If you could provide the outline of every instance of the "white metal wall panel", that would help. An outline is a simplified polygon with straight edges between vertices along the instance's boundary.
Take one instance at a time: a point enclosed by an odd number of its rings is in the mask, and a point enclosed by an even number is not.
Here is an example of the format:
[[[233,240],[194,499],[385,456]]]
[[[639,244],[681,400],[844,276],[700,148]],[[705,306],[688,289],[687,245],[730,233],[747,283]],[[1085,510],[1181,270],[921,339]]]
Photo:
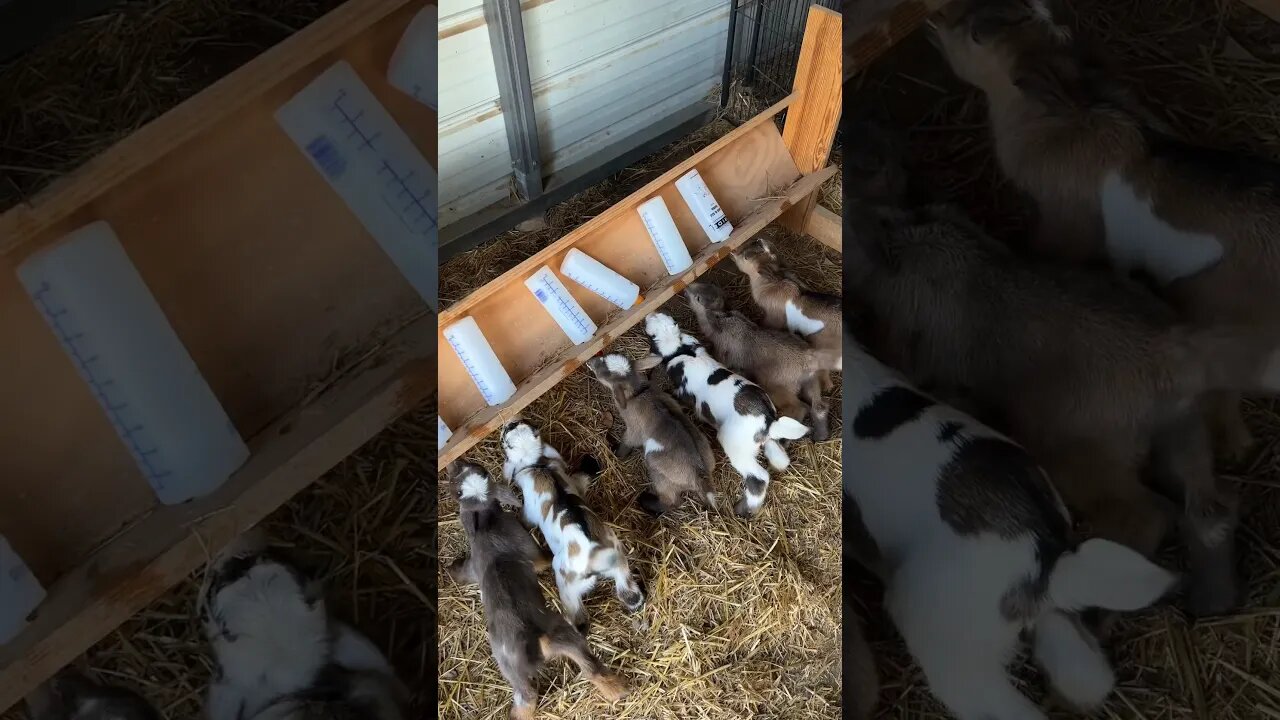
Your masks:
[[[439,0],[439,120],[440,223],[441,227],[507,198],[510,192],[511,156],[502,113],[499,104],[499,92],[487,27],[484,21],[481,0]]]
[[[726,42],[729,0],[550,0],[539,4],[531,3],[524,14],[526,42],[535,99],[544,172],[551,173],[703,99],[719,79]]]
[[[551,174],[706,97],[721,76],[730,0],[524,0],[523,22],[538,121],[544,173]],[[439,122],[440,218],[442,227],[509,197],[511,158],[481,0],[439,0],[440,106]]]

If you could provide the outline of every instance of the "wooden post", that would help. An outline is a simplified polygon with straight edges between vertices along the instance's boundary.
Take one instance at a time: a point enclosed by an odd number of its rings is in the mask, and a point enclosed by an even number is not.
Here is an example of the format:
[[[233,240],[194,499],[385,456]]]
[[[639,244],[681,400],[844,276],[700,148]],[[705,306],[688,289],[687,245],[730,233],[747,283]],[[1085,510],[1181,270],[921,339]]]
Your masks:
[[[793,86],[795,100],[788,111],[782,134],[783,140],[801,174],[808,174],[826,166],[842,110],[841,64],[842,58],[842,19],[840,13],[814,5],[810,9]],[[798,232],[804,232],[817,201],[816,192],[783,215],[780,220],[786,226]]]

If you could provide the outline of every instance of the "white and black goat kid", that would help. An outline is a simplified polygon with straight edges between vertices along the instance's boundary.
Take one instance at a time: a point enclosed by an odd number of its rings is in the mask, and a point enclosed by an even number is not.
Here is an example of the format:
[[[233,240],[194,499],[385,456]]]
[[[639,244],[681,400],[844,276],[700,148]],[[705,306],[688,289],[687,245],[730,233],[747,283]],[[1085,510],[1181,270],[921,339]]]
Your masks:
[[[768,394],[759,386],[727,368],[711,356],[699,340],[681,330],[673,318],[663,313],[653,313],[645,319],[645,328],[653,352],[665,369],[676,397],[692,407],[701,420],[717,428],[719,442],[731,464],[744,479],[744,495],[736,506],[737,513],[744,517],[754,515],[765,502],[770,474],[758,461],[762,448],[771,466],[779,471],[788,468],[790,459],[778,440],[802,438],[809,432],[809,428],[795,419],[779,415]]]
[[[500,502],[519,507],[519,501],[508,487],[492,482],[489,474],[476,464],[458,461],[450,465],[449,477],[458,487],[460,521],[467,535],[470,553],[450,566],[449,573],[456,581],[479,584],[492,654],[504,678],[513,687],[514,699],[510,717],[514,720],[527,720],[535,717],[538,695],[535,677],[546,660],[563,657],[576,663],[586,677],[609,699],[618,700],[628,693],[623,679],[611,672],[591,653],[584,636],[563,617],[548,607],[536,577],[536,568],[544,562],[542,552],[516,515],[502,509]]]
[[[208,720],[404,720],[407,690],[399,683],[386,657],[368,638],[329,614],[321,587],[271,547],[263,533],[250,530],[215,559],[205,597],[205,626],[217,666],[208,697]]]
[[[1072,538],[1068,513],[1045,473],[1022,447],[966,415],[919,392],[852,342],[845,348],[844,402],[846,406],[844,492],[866,532],[844,531],[866,539],[859,553],[886,582],[885,606],[924,672],[931,690],[959,720],[1041,720],[1046,716],[1011,683],[1006,670],[1025,631],[1033,634],[1033,654],[1060,695],[1083,710],[1100,706],[1115,684],[1111,667],[1095,641],[1078,620],[1078,611],[1094,607],[1124,611],[1140,609],[1160,599],[1174,586],[1176,577],[1125,546],[1098,538],[1077,544]]]
[[[584,500],[591,474],[599,470],[570,472],[559,452],[543,440],[539,432],[530,424],[518,418],[507,423],[502,430],[502,442],[505,454],[503,473],[505,478],[520,488],[523,495],[523,517],[527,524],[540,529],[554,557],[552,564],[565,613],[576,626],[582,627],[587,622],[587,613],[582,601],[602,576],[613,580],[617,597],[629,612],[639,611],[645,603],[645,593],[639,577],[631,572],[624,547],[612,529],[588,508]]]

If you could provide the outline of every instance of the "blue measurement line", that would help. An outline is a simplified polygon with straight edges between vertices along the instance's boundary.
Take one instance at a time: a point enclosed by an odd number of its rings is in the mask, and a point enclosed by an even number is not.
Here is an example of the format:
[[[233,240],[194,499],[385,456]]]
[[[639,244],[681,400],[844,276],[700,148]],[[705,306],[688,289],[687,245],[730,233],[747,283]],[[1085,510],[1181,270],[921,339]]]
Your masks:
[[[397,198],[407,200],[407,204],[398,211],[405,215],[412,210],[417,210],[416,220],[426,219],[431,225],[427,230],[434,229],[437,225],[437,217],[427,200],[432,197],[432,193],[424,188],[420,194],[416,193],[409,184],[414,175],[413,170],[402,176],[383,158],[378,174],[387,174],[390,178],[389,184],[393,190],[398,188]]]
[[[99,360],[99,355],[84,357],[77,345],[78,341],[84,338],[85,333],[70,334],[59,319],[71,313],[65,308],[54,310],[45,298],[52,288],[47,281],[41,283],[40,289],[31,295],[80,371],[119,434],[142,466],[148,480],[153,482],[157,488],[163,488],[164,484],[157,481],[172,475],[170,470],[158,470],[149,458],[158,453],[160,448],[154,447],[144,450],[137,436],[145,427],[141,424],[130,426],[121,413],[131,405],[127,402],[115,403],[109,397],[105,389],[115,383],[112,379],[98,379],[91,365]]]
[[[620,306],[624,304],[621,300],[605,290],[596,286],[595,284],[585,280],[570,276],[574,280],[588,289],[605,299],[615,304]]]
[[[643,217],[646,228],[654,242],[654,244],[660,254],[661,258],[669,271],[673,268],[673,263],[663,243],[658,240],[660,233],[656,232],[648,216]]]
[[[580,331],[586,334],[590,335],[589,327],[580,314],[573,305],[569,303],[555,287],[549,278],[543,276],[542,283],[549,293],[553,296],[560,307],[575,323]]]
[[[469,356],[456,341],[454,337],[449,337],[447,334],[446,337],[452,347],[487,402],[492,403],[493,396],[493,392],[484,381],[476,367],[473,364]]]

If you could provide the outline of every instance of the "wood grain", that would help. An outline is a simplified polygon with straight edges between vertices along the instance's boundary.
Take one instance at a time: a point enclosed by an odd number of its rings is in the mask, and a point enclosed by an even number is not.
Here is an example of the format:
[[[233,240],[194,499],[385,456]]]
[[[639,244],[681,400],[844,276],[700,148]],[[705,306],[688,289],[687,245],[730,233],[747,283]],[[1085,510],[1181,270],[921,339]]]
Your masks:
[[[842,252],[842,220],[840,216],[822,206],[818,206],[813,209],[803,230],[804,234],[809,236],[826,246],[838,252]]]
[[[841,14],[814,4],[810,8],[794,78],[792,94],[796,99],[788,111],[782,135],[784,142],[801,173],[807,174],[826,166],[842,112],[841,56],[843,39]],[[817,201],[816,192],[780,218],[783,225],[802,233]]]
[[[861,23],[854,27],[844,46],[843,76],[846,80],[864,69],[898,42],[918,29],[931,14],[947,4],[951,0],[899,0],[893,7],[876,18],[877,22]]]
[[[391,54],[413,15],[426,4],[420,0],[352,0],[137,132],[24,205],[0,217],[0,337],[22,352],[0,352],[0,406],[23,409],[0,421],[0,528],[46,586],[77,566],[90,551],[157,505],[153,494],[90,393],[18,282],[13,270],[30,252],[56,242],[67,232],[95,219],[108,221],[174,329],[243,437],[252,437],[293,408],[322,380],[427,308],[386,255],[275,122],[273,112],[334,61],[346,59],[428,158],[436,156],[435,113],[390,86],[385,77]]]
[[[0,713],[17,703],[23,696],[189,574],[241,532],[254,525],[405,412],[429,401],[435,386],[434,337],[435,315],[428,313],[397,334],[381,351],[354,369],[308,405],[276,421],[251,441],[252,457],[216,494],[183,506],[159,508],[138,520],[57,582],[32,623],[17,640],[0,648]]]
[[[568,347],[518,384],[516,395],[501,406],[485,407],[466,419],[439,454],[438,463],[439,470],[459,457],[512,416],[549,390],[649,314],[669,300],[744,242],[753,237],[788,209],[812,195],[826,180],[835,174],[836,168],[832,166],[803,177],[774,197],[760,205],[746,217],[739,220],[731,237],[721,244],[708,244],[700,250],[691,269],[676,275],[666,277],[649,289],[640,303],[614,317],[598,331],[595,337],[581,345]],[[446,349],[441,354],[441,387],[446,386],[444,358],[452,353]],[[465,381],[470,382],[459,366]],[[772,128],[771,124],[762,127]]]

